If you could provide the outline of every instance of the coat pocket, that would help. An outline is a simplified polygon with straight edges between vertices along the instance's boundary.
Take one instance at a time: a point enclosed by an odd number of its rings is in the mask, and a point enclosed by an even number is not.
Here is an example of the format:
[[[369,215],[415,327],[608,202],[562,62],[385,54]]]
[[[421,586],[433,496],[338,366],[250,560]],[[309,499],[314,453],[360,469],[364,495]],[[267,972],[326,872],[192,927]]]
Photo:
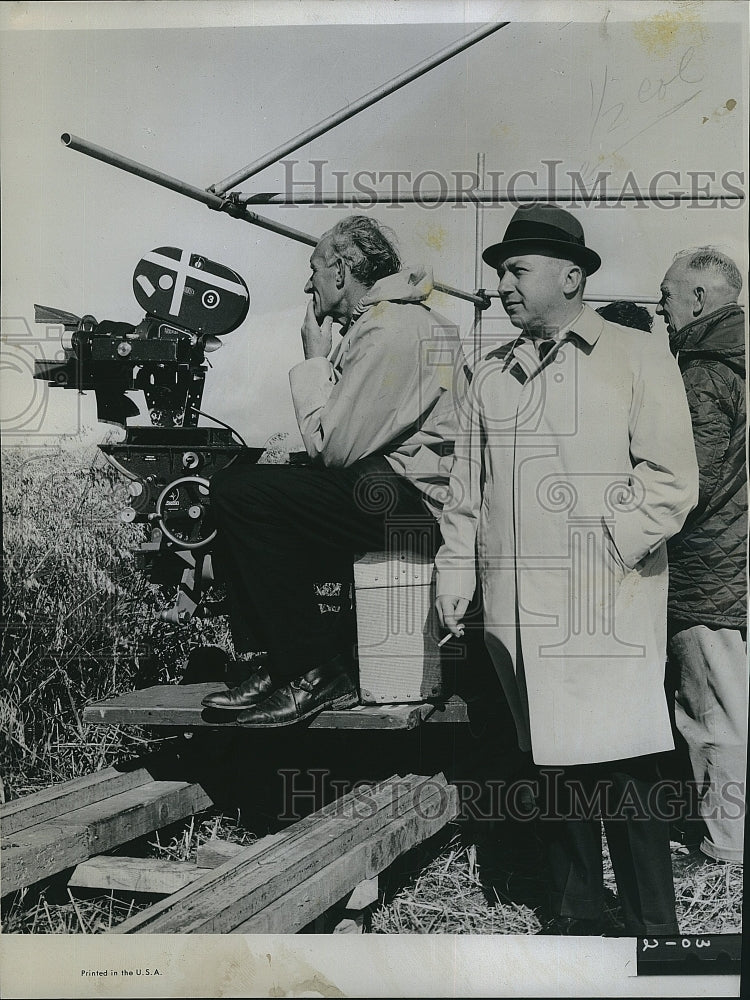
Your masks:
[[[611,569],[614,569],[618,584],[631,570],[624,561],[617,546],[610,528],[605,518],[603,516],[601,520],[603,531],[603,551],[605,554],[605,558]]]

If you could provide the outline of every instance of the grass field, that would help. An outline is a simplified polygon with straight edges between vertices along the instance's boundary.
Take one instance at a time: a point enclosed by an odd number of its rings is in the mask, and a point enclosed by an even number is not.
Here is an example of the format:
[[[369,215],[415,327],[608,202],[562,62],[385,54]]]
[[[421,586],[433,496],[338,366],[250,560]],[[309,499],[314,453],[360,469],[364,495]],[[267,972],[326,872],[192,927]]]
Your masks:
[[[179,676],[190,649],[200,643],[226,640],[224,622],[198,619],[179,629],[157,619],[158,610],[166,606],[166,595],[146,585],[129,550],[141,537],[142,528],[122,524],[116,515],[127,504],[125,485],[96,448],[75,445],[62,449],[4,450],[2,454],[3,510],[3,586],[0,646],[4,681],[0,695],[0,767],[7,797],[14,797],[45,784],[64,780],[104,767],[124,753],[141,751],[143,738],[136,733],[121,734],[81,724],[80,711],[85,703],[130,688],[169,682]]]
[[[126,502],[124,485],[96,449],[73,443],[63,449],[5,450],[2,454],[4,555],[1,648],[4,681],[0,690],[0,795],[7,799],[96,770],[142,751],[156,739],[144,730],[83,725],[80,714],[85,704],[117,692],[178,679],[190,652],[199,646],[217,644],[231,649],[224,619],[198,619],[178,628],[157,620],[169,596],[149,586],[135,566],[130,549],[140,538],[141,528],[121,524],[116,515]],[[371,917],[373,933],[461,933],[536,934],[543,927],[545,883],[543,852],[534,831],[504,824],[463,822],[450,826],[447,836],[401,860],[381,878],[381,898]],[[115,893],[70,892],[60,880],[14,896],[3,909],[3,930],[13,933],[97,933],[108,929],[151,900]],[[737,931],[741,921],[742,867],[737,865],[696,867],[683,848],[673,844],[673,865],[682,933]],[[182,860],[193,858],[198,844],[212,836],[248,843],[265,831],[239,825],[237,817],[210,812],[146,838],[136,848],[144,854]],[[605,874],[612,925],[617,919],[616,886],[605,852]]]

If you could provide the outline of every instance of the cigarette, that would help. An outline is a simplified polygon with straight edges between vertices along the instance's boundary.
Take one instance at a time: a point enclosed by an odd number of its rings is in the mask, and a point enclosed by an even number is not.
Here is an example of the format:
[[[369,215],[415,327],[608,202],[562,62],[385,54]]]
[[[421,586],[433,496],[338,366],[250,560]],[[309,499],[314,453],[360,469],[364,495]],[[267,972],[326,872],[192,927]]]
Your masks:
[[[456,636],[452,633],[448,633],[447,635],[440,640],[437,644],[438,647],[441,647],[451,639],[454,638],[459,638],[463,636],[463,632],[461,636]]]

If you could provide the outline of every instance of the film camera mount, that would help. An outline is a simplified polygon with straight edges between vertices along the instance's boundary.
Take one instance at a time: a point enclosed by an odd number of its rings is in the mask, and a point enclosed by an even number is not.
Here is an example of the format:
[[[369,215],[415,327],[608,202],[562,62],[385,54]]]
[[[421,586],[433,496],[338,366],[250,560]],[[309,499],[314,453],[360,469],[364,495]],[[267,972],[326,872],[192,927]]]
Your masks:
[[[79,316],[50,307],[35,305],[35,322],[61,325],[71,338],[62,361],[36,361],[34,377],[54,387],[96,392],[98,419],[125,427],[125,441],[99,445],[110,464],[129,481],[130,504],[120,514],[122,521],[148,525],[148,537],[135,551],[151,582],[178,586],[173,606],[161,613],[165,620],[178,623],[187,622],[198,609],[205,588],[214,581],[210,547],[216,533],[211,519],[209,485],[211,475],[228,466],[241,454],[255,462],[264,450],[247,448],[230,427],[197,427],[206,371],[205,355],[221,346],[220,337],[239,327],[248,313],[249,291],[238,273],[201,255],[171,247],[159,247],[140,259],[133,276],[134,295],[147,314],[137,325]],[[127,426],[128,419],[141,413],[127,392],[143,390],[151,426]]]

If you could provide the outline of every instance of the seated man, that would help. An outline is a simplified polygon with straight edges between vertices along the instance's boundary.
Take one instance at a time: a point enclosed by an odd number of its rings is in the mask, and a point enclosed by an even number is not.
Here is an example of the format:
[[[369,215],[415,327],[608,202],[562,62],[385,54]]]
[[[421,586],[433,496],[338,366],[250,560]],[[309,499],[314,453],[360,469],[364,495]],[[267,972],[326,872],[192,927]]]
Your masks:
[[[312,295],[301,331],[305,360],[290,371],[292,396],[302,437],[312,462],[309,466],[250,465],[239,460],[211,480],[211,503],[218,530],[217,555],[227,581],[236,650],[248,645],[242,630],[249,624],[270,658],[238,687],[206,697],[207,707],[241,711],[239,722],[261,727],[282,726],[302,720],[327,707],[346,708],[358,703],[349,634],[340,614],[321,614],[315,585],[327,581],[351,581],[354,553],[410,546],[433,555],[439,544],[438,518],[450,471],[456,424],[454,386],[464,386],[463,357],[457,328],[424,304],[433,286],[423,269],[401,269],[399,256],[383,229],[367,216],[352,216],[339,221],[315,246],[305,293]],[[332,353],[332,322],[341,324],[343,338]]]

